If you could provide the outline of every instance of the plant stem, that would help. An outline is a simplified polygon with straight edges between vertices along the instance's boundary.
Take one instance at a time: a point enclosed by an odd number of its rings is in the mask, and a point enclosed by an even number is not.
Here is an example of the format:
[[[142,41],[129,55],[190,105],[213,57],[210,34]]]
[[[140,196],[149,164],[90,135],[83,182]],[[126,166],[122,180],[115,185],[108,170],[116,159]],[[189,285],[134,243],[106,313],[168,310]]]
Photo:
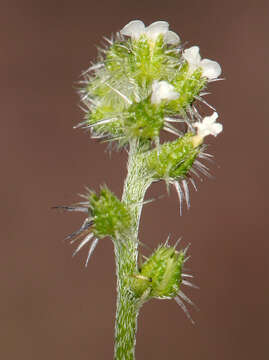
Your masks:
[[[133,276],[137,271],[138,241],[138,231],[143,202],[145,193],[151,182],[147,175],[145,174],[143,164],[143,156],[141,155],[140,148],[135,140],[130,145],[128,164],[128,171],[123,190],[122,201],[126,203],[131,212],[132,222],[131,228],[128,232],[127,238],[121,238],[114,242],[116,263],[117,279],[117,304],[115,330],[115,349],[114,360],[133,360],[136,340],[137,318],[139,310],[136,299],[130,290],[130,282]]]

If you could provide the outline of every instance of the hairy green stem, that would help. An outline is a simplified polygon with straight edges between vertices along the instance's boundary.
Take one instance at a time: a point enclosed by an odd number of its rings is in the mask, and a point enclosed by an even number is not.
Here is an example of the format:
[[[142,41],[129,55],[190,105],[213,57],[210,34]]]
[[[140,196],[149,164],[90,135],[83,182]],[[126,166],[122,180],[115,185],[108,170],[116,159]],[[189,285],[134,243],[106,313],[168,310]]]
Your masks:
[[[127,238],[121,238],[114,242],[115,246],[115,251],[117,278],[117,304],[115,330],[115,360],[133,360],[135,347],[136,337],[137,319],[139,308],[136,298],[130,290],[130,282],[133,276],[137,271],[138,239],[138,232],[140,217],[143,205],[144,195],[151,182],[144,170],[143,163],[143,158],[138,145],[135,141],[130,143],[128,163],[128,171],[123,190],[122,201],[126,203],[131,212],[132,222],[131,228],[128,232]]]

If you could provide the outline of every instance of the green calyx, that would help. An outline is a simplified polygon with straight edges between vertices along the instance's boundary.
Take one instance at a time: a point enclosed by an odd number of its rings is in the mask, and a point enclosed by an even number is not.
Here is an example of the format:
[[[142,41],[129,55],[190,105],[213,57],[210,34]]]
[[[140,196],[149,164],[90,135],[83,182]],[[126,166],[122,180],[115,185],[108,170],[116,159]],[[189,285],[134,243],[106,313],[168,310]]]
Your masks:
[[[139,38],[139,40],[116,41],[108,51],[105,63],[109,72],[116,75],[119,78],[127,77],[127,79],[132,79],[142,88],[146,86],[151,85],[152,81],[170,77],[173,71],[179,67],[178,54],[178,49],[174,47],[169,47],[164,43],[162,34],[154,43],[155,44],[150,43],[147,38],[143,36]]]
[[[138,103],[133,103],[128,109],[128,114],[124,122],[125,131],[128,138],[138,138],[143,141],[156,139],[159,135],[160,131],[164,124],[164,117],[163,110],[162,106],[157,106],[151,103],[150,99],[148,98]]]
[[[160,132],[164,125],[164,103],[158,105],[152,104],[149,97],[139,102],[134,102],[127,108],[122,111],[121,115],[113,113],[111,107],[106,107],[98,108],[91,116],[89,124],[97,123],[94,128],[97,133],[108,133],[114,136],[117,136],[121,138],[120,144],[123,145],[132,139],[139,139],[142,143],[155,140],[159,137]],[[102,119],[106,118],[113,120],[103,123],[102,125]],[[101,121],[100,125],[97,124]]]
[[[166,299],[171,299],[175,297],[180,289],[182,269],[184,261],[184,251],[177,252],[173,246],[161,245],[158,248],[142,266],[139,272],[133,276],[132,290],[137,298],[143,298],[143,301],[148,300],[151,298]]]
[[[176,72],[175,75],[171,81],[171,83],[175,88],[175,90],[181,95],[176,101],[172,102],[170,106],[171,110],[176,112],[180,112],[185,109],[192,104],[196,97],[200,93],[202,89],[204,89],[207,83],[207,78],[202,77],[202,73],[201,69],[198,69],[189,76],[189,66],[186,62],[182,64],[180,71]]]
[[[156,180],[163,179],[167,181],[174,180],[186,177],[194,162],[198,154],[199,154],[200,148],[194,146],[192,141],[193,135],[192,133],[188,133],[180,138],[172,142],[168,142],[163,144],[157,149],[152,150],[148,155],[146,159],[146,165],[148,170],[152,177]]]
[[[126,232],[130,228],[131,222],[131,217],[128,210],[126,205],[121,202],[107,187],[102,187],[100,191],[99,195],[91,191],[88,196],[90,211],[91,216],[93,220],[92,231],[96,237],[101,238],[106,236],[110,236],[115,239],[120,235]]]

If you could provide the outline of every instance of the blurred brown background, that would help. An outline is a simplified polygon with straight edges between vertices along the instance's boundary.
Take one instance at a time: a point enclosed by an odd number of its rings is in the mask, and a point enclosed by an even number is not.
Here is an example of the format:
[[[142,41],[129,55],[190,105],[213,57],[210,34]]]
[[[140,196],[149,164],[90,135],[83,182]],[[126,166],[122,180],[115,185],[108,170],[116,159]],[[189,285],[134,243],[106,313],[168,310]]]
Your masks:
[[[141,19],[147,24],[160,19],[166,20],[188,45],[200,45],[202,56],[221,62],[226,81],[211,84],[208,101],[217,107],[225,132],[216,139],[208,138],[210,149],[217,159],[211,168],[216,178],[199,184],[199,193],[191,192],[191,210],[179,218],[178,203],[174,190],[168,197],[164,184],[153,185],[146,198],[166,194],[163,198],[145,207],[142,218],[140,239],[153,248],[170,233],[174,242],[182,234],[184,244],[191,242],[191,259],[189,265],[201,290],[185,291],[200,308],[198,313],[190,309],[197,324],[193,327],[174,301],[152,301],[144,306],[139,318],[136,359],[243,359],[268,359],[268,322],[269,318],[268,263],[269,250],[268,241],[268,72],[269,56],[268,25],[269,1],[171,1],[128,1],[112,0],[90,1],[15,0],[1,3],[1,49],[0,53],[1,89],[1,239],[0,358],[7,360],[19,359],[59,360],[112,359],[115,304],[115,272],[112,243],[106,239],[99,244],[88,267],[84,268],[87,250],[72,258],[72,246],[62,241],[65,236],[79,227],[84,217],[79,214],[60,214],[49,209],[56,204],[72,204],[87,185],[96,190],[104,182],[120,197],[125,171],[126,152],[112,153],[111,159],[104,145],[90,140],[86,134],[72,128],[83,117],[75,87],[81,73],[96,56],[96,47],[102,40],[102,36],[118,31],[132,19]]]

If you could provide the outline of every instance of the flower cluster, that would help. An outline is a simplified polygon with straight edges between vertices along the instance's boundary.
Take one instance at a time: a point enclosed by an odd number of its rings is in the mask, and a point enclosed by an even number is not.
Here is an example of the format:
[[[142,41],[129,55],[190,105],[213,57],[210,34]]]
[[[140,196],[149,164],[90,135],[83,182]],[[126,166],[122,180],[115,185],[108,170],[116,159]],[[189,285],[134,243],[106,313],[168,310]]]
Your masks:
[[[92,137],[116,143],[128,151],[128,171],[121,202],[106,186],[102,187],[99,194],[88,190],[83,202],[73,206],[59,207],[69,211],[79,211],[86,214],[86,219],[79,229],[67,237],[72,243],[79,241],[75,254],[87,244],[89,248],[86,266],[99,240],[108,236],[114,241],[118,276],[118,307],[116,321],[118,350],[114,353],[121,354],[116,358],[125,358],[126,345],[135,332],[136,313],[133,320],[126,317],[126,306],[139,309],[142,304],[152,298],[165,299],[174,299],[189,317],[184,301],[193,305],[192,301],[182,292],[181,285],[194,286],[186,278],[192,276],[183,272],[187,249],[177,251],[176,246],[160,245],[140,267],[137,266],[139,221],[147,188],[155,181],[163,180],[167,186],[173,185],[178,193],[181,214],[183,199],[189,209],[189,182],[197,189],[193,176],[200,178],[200,174],[209,175],[208,169],[200,160],[206,160],[211,156],[205,152],[204,138],[209,135],[217,136],[223,129],[222,124],[217,122],[218,115],[214,108],[205,101],[204,96],[208,94],[205,90],[209,83],[218,79],[221,74],[221,66],[215,61],[201,58],[199,46],[193,46],[184,50],[178,35],[169,29],[169,24],[164,21],[158,21],[146,26],[141,20],[133,20],[121,29],[113,39],[107,39],[108,47],[100,50],[99,61],[91,66],[84,74],[83,86],[80,92],[85,112],[85,120],[76,126],[90,130]],[[197,100],[214,110],[213,115],[201,116],[196,105]],[[161,136],[163,130],[177,137],[172,141],[164,142]]]
[[[94,65],[85,73],[84,86],[81,92],[86,114],[85,121],[78,125],[91,130],[93,137],[118,142],[119,146],[123,146],[133,139],[137,139],[149,146],[154,142],[159,145],[161,130],[167,131],[177,136],[182,136],[181,132],[176,128],[175,123],[186,122],[188,131],[194,133],[194,128],[198,129],[201,143],[206,133],[201,131],[200,123],[204,123],[194,104],[196,100],[208,104],[203,98],[205,94],[204,90],[208,82],[218,78],[221,73],[221,67],[217,62],[207,59],[201,60],[198,46],[193,46],[188,49],[183,49],[180,44],[180,37],[174,32],[169,30],[169,24],[164,21],[157,21],[148,26],[139,20],[133,20],[121,29],[114,40],[108,40],[109,45],[99,57],[101,61]]]
[[[84,75],[83,88],[81,92],[82,100],[85,106],[85,120],[78,125],[90,130],[93,137],[118,142],[119,146],[123,146],[134,140],[144,152],[141,157],[140,169],[150,182],[162,180],[175,186],[180,202],[180,213],[183,200],[190,206],[188,185],[190,181],[196,189],[193,175],[199,176],[199,172],[208,175],[208,168],[201,163],[199,159],[207,159],[210,155],[205,153],[203,143],[205,137],[209,135],[217,136],[223,129],[222,124],[216,122],[218,116],[216,112],[203,118],[196,109],[195,100],[199,101],[211,107],[203,98],[207,84],[221,75],[221,67],[217,62],[201,58],[198,45],[183,50],[178,35],[169,29],[169,24],[164,21],[157,21],[148,26],[139,20],[133,20],[123,27],[113,40],[108,40],[108,45],[99,56],[99,62],[91,66]],[[115,238],[130,226],[131,219],[127,207],[106,188],[102,188],[99,196],[90,191],[86,196],[87,200],[84,204],[74,207],[65,207],[69,210],[87,212],[88,216],[79,231],[72,234],[71,238],[86,235],[77,250],[94,238],[99,239],[107,235]],[[162,129],[178,137],[173,141],[161,143],[160,138]],[[181,123],[185,123],[184,130],[177,128]]]

